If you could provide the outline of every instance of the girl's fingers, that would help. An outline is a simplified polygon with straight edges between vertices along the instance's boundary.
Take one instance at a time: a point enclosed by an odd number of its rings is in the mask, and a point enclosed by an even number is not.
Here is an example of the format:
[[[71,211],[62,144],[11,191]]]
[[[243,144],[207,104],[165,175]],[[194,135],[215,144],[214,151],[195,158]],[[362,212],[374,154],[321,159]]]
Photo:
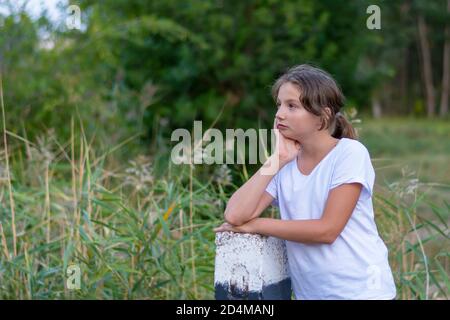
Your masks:
[[[224,223],[218,227],[213,229],[215,233],[216,232],[227,232],[227,231],[231,232],[242,233],[243,231],[240,227],[236,227],[230,224],[225,222],[226,223]]]
[[[232,231],[229,229],[231,229],[231,225],[227,223],[224,223],[218,227],[217,227],[213,229],[216,233],[217,232]]]
[[[276,145],[278,145],[278,144],[280,140],[280,133],[278,129],[276,127],[276,119],[274,119],[273,130],[274,130],[275,138]]]

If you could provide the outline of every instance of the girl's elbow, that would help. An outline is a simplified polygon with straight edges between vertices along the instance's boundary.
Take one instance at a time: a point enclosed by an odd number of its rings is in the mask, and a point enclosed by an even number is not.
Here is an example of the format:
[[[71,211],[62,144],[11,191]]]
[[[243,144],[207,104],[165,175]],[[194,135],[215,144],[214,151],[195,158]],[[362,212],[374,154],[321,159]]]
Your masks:
[[[224,220],[228,223],[235,226],[239,226],[245,223],[240,217],[239,219],[239,214],[234,212],[225,211],[224,216]]]
[[[326,230],[322,235],[322,239],[323,243],[328,244],[333,244],[339,235],[335,230]]]
[[[334,243],[337,238],[338,237],[328,237],[324,239],[324,243],[327,244],[331,245],[332,244]]]
[[[338,234],[335,228],[326,221],[321,220],[323,221],[320,221],[320,225],[316,230],[316,242],[323,244],[333,244],[336,239],[338,235]]]

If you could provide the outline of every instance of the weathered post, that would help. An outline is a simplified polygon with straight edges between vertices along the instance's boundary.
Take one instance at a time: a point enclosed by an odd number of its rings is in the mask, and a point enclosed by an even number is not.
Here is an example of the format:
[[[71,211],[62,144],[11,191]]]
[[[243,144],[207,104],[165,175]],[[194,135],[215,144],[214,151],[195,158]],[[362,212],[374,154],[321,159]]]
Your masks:
[[[260,235],[229,232],[217,232],[216,237],[215,278],[215,299],[220,300],[287,300],[291,299],[291,283],[288,272],[287,258],[284,240],[273,237],[268,237]]]

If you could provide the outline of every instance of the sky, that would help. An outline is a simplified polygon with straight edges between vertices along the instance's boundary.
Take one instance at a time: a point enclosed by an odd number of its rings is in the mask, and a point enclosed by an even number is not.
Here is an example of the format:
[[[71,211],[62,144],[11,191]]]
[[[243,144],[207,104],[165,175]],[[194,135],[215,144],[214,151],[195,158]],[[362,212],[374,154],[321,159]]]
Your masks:
[[[25,4],[25,10],[29,13],[32,18],[38,17],[44,9],[47,9],[49,17],[51,21],[56,22],[62,19],[62,13],[58,6],[58,5],[63,6],[68,4],[68,0],[0,0],[0,13],[7,15],[9,12],[7,2],[11,3],[15,8],[19,8]]]
[[[47,9],[47,16],[54,26],[67,23],[68,14],[65,9],[71,4],[76,4],[76,1],[64,0],[0,0],[0,30],[2,23],[1,15],[7,15],[11,12],[10,6],[13,6],[12,12],[20,12],[23,7],[25,10],[32,19],[36,19],[41,16],[43,11]],[[54,42],[51,36],[51,33],[44,29],[38,30],[38,35],[40,39],[40,47],[46,49],[52,49],[54,46]],[[81,23],[79,28],[82,30],[86,30],[85,26]]]

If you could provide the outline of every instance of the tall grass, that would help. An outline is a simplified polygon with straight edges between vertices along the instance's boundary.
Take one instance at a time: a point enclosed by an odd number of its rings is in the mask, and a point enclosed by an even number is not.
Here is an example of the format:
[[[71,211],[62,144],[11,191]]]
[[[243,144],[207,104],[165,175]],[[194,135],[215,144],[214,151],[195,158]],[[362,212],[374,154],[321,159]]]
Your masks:
[[[127,143],[111,148],[103,148],[85,136],[82,124],[72,120],[70,141],[59,141],[51,130],[33,142],[26,139],[25,132],[22,136],[4,129],[1,165],[0,214],[0,298],[35,299],[97,298],[104,299],[171,299],[211,297],[213,289],[214,237],[212,230],[224,208],[225,194],[213,179],[208,182],[199,182],[195,177],[193,167],[170,167],[157,178],[151,157],[126,155],[131,161],[121,164],[116,152]],[[81,270],[81,289],[69,290],[66,285],[68,265],[78,265]]]
[[[233,185],[229,169],[222,165],[212,174],[205,174],[199,166],[173,166],[165,153],[145,156],[133,151],[136,137],[125,140],[117,146],[109,147],[85,135],[82,122],[72,119],[70,139],[61,142],[50,129],[34,141],[28,140],[25,130],[20,134],[9,131],[3,126],[3,142],[0,165],[0,299],[201,299],[214,297],[213,281],[215,252],[213,227],[219,223],[228,197],[237,186]],[[450,286],[449,274],[448,227],[450,208],[448,201],[430,202],[426,195],[433,186],[423,183],[406,173],[400,180],[379,185],[374,200],[376,218],[382,236],[389,248],[391,261],[400,299],[448,299]],[[81,271],[81,286],[79,290],[69,289],[66,284],[69,265],[78,265]],[[2,121],[5,125],[5,108],[2,101]],[[249,177],[245,167],[238,175]]]
[[[403,179],[393,183],[387,184],[385,188],[376,195],[374,199],[378,225],[382,235],[386,241],[390,250],[390,259],[399,291],[399,297],[403,299],[424,299],[449,298],[450,289],[449,274],[449,241],[448,222],[450,215],[450,204],[446,199],[442,199],[442,206],[437,205],[427,200],[427,193],[431,187],[426,183],[420,183],[417,178],[412,177],[412,172],[407,173],[407,170],[403,170]]]

